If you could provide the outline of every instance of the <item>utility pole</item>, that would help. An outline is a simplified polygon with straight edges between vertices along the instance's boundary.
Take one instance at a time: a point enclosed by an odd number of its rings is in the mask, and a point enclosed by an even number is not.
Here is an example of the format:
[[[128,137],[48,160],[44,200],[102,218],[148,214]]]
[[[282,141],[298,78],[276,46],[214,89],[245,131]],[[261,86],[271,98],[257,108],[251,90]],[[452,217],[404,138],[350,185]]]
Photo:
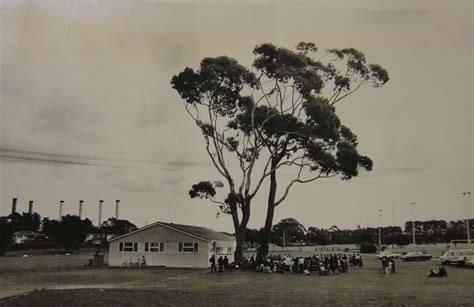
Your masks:
[[[412,207],[412,233],[413,239],[413,243],[416,247],[415,232],[415,222],[414,207],[416,204],[416,202],[412,202],[410,203]]]
[[[468,206],[468,210],[466,222],[467,230],[467,242],[470,248],[471,243],[470,232],[470,226],[469,222],[471,211],[471,206],[470,202],[469,197],[471,193],[469,192],[462,192],[462,194],[465,198],[464,201],[467,205]]]
[[[381,248],[381,219],[383,214],[383,210],[381,209],[379,209],[379,219],[378,236],[378,244],[380,250]]]

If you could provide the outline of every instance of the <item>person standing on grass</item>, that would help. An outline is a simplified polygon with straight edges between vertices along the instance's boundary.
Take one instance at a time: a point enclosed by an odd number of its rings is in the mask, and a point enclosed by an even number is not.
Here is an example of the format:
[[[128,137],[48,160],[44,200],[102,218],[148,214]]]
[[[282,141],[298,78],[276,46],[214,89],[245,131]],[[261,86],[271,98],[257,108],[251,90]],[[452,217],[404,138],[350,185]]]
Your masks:
[[[386,266],[385,267],[385,277],[389,277],[391,275],[392,267],[392,263],[389,261],[388,261]]]
[[[224,256],[223,263],[225,271],[226,270],[227,270],[229,265],[229,261],[227,257],[228,256]]]
[[[213,272],[217,272],[216,266],[216,262],[215,257],[213,254],[209,260],[210,264],[211,262],[211,273]]]
[[[223,272],[223,265],[224,261],[221,255],[218,260],[219,272],[219,273]]]
[[[395,261],[392,257],[391,259],[389,259],[391,266],[391,272],[392,274],[395,273],[396,269],[395,268]]]

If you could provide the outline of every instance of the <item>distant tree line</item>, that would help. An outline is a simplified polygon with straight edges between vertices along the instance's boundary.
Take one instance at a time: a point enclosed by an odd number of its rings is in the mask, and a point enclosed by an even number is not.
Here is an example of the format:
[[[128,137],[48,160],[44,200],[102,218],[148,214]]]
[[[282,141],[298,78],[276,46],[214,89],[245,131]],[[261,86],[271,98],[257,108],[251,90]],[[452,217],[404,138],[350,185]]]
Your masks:
[[[111,218],[103,222],[100,227],[95,227],[90,219],[82,219],[78,216],[74,215],[69,215],[63,216],[61,220],[56,220],[45,217],[42,220],[39,214],[35,212],[31,213],[14,213],[8,216],[0,216],[0,256],[4,255],[7,250],[15,245],[13,239],[15,233],[22,231],[29,231],[42,233],[48,237],[46,241],[40,243],[54,243],[64,248],[68,253],[79,249],[85,242],[88,235],[94,235],[102,241],[101,243],[106,243],[107,235],[121,235],[133,231],[137,229],[136,225],[127,220]],[[47,246],[47,244],[40,244],[37,246]]]
[[[356,229],[339,229],[336,225],[329,228],[308,227],[308,229],[293,218],[287,218],[272,226],[270,240],[271,243],[281,246],[300,245],[317,245],[346,244],[359,244],[365,243],[378,244],[378,228],[367,227],[363,228],[358,226]],[[462,240],[467,238],[466,224],[465,220],[450,221],[436,220],[431,220],[427,221],[415,221],[416,244],[446,243],[452,240]],[[403,246],[412,243],[412,221],[407,221],[404,228],[396,226],[381,227],[381,241],[383,245],[396,245]],[[248,247],[258,247],[262,238],[262,229],[247,229],[245,233],[245,240]],[[470,219],[471,237],[474,238],[474,219]]]

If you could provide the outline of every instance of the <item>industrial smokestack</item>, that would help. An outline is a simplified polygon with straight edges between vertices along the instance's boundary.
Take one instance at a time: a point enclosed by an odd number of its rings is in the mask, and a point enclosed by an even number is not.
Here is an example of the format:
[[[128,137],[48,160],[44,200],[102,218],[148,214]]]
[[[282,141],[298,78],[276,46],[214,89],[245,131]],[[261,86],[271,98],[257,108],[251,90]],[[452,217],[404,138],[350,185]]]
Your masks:
[[[83,204],[84,202],[85,201],[81,200],[79,202],[79,218],[82,219]]]
[[[59,220],[62,220],[63,212],[63,210],[64,200],[60,200],[59,213]]]
[[[119,210],[120,200],[116,200],[115,216],[115,220],[116,218],[118,221],[119,217]]]
[[[13,198],[12,201],[12,211],[11,213],[12,215],[16,213],[17,203],[17,198]]]
[[[99,210],[98,223],[98,227],[100,227],[102,223],[102,210],[103,202],[105,201],[101,200],[99,202]]]
[[[29,207],[28,212],[31,216],[33,213],[33,200],[30,200],[29,203]]]

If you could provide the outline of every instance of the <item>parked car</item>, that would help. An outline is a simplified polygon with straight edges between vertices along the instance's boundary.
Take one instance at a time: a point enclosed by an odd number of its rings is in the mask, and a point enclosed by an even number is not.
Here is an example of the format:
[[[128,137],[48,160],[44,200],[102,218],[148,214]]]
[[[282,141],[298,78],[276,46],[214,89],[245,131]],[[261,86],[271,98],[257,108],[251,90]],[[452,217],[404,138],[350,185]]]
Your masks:
[[[399,259],[401,255],[399,254],[388,251],[384,252],[382,252],[377,255],[377,259],[381,259],[385,257],[391,259]]]
[[[446,265],[447,264],[458,264],[459,259],[461,261],[463,256],[470,255],[474,255],[474,250],[470,249],[459,249],[455,250],[449,250],[444,253],[440,258],[441,263]]]
[[[421,251],[417,251],[413,252],[409,252],[401,256],[400,259],[407,261],[417,261],[430,260],[432,257],[432,255]]]
[[[474,268],[474,258],[471,259],[466,261],[465,262],[464,266],[467,267]]]
[[[461,267],[465,266],[465,263],[470,260],[473,260],[474,258],[474,253],[470,254],[469,254],[461,256],[457,259],[457,265]]]

